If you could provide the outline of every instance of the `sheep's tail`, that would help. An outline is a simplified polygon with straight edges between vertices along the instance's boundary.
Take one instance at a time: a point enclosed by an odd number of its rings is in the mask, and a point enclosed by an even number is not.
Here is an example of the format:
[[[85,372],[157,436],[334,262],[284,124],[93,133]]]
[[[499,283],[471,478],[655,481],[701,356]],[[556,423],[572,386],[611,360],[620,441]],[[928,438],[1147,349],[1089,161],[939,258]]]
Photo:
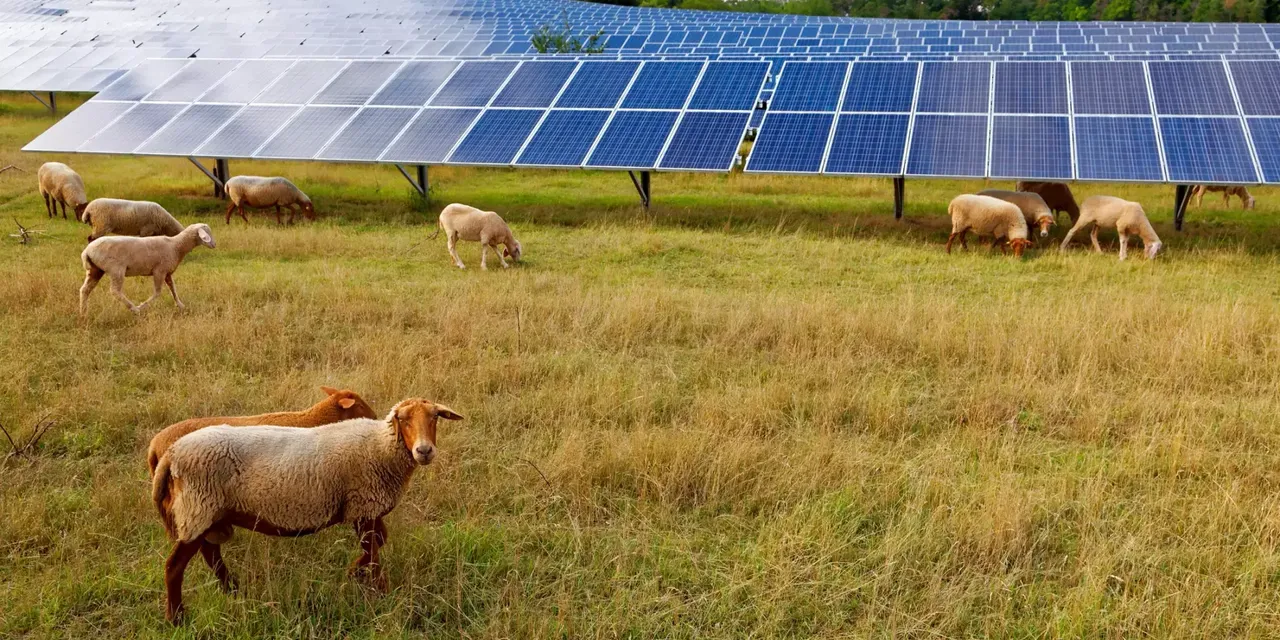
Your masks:
[[[91,269],[99,271],[106,272],[94,263],[91,257],[87,253],[82,253],[82,259],[83,265],[87,271]]]
[[[152,497],[168,536],[173,540],[177,539],[176,526],[170,504],[170,488],[171,474],[170,459],[167,455],[161,457],[155,469],[152,485]]]

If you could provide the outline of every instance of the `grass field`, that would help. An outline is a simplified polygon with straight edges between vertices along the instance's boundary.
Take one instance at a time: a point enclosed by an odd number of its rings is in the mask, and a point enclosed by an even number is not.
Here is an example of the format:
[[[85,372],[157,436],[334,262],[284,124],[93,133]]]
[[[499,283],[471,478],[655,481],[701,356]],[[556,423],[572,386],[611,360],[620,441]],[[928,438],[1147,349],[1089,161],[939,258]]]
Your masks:
[[[17,150],[52,122],[29,97],[0,98],[0,167],[14,162],[33,174],[0,173],[0,230],[18,221],[49,232],[27,248],[4,236],[0,248],[0,423],[20,439],[45,415],[57,423],[32,456],[0,462],[0,637],[165,637],[161,568],[169,547],[151,504],[143,453],[151,433],[181,418],[305,407],[320,398],[319,384],[354,387],[381,412],[408,395],[447,403],[468,418],[442,427],[440,459],[418,475],[388,523],[392,534],[383,556],[393,591],[377,596],[345,577],[356,541],[346,526],[292,541],[240,532],[225,550],[242,592],[227,598],[198,560],[187,573],[188,637],[1059,637],[1274,637],[1280,633],[1280,263],[1280,193],[1260,188],[1254,213],[1212,204],[1190,212],[1185,233],[1171,229],[1172,186],[1079,185],[1077,194],[1112,193],[1143,202],[1166,246],[1158,260],[1120,262],[1111,254],[1033,250],[1022,261],[981,250],[945,255],[946,202],[981,183],[908,181],[907,219],[894,222],[888,181],[790,177],[655,175],[653,209],[644,212],[625,174],[433,169],[433,205],[421,206],[391,167],[232,162],[233,173],[288,174],[313,196],[322,220],[283,229],[262,216],[226,227],[207,180],[184,160],[71,156],[96,196],[155,199],[185,222],[210,222],[219,248],[196,250],[174,277],[188,310],[161,299],[137,319],[100,287],[84,322],[75,317],[85,225],[45,218],[33,173],[45,158]],[[480,271],[476,246],[464,246],[465,272],[451,267],[442,239],[426,240],[435,211],[452,200],[498,210],[512,224],[527,254],[519,269]],[[151,284],[134,279],[127,290],[139,302]]]

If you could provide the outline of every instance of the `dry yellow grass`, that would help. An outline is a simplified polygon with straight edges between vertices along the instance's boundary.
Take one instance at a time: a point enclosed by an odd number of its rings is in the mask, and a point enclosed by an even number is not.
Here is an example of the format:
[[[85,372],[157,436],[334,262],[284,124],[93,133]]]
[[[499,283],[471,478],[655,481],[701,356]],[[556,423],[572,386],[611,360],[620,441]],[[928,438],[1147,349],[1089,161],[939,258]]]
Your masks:
[[[476,246],[464,245],[467,272],[451,268],[441,240],[426,241],[427,217],[388,168],[232,163],[235,170],[296,176],[327,220],[295,227],[223,225],[206,183],[180,161],[74,157],[92,193],[157,198],[181,219],[211,221],[220,248],[194,253],[175,275],[188,311],[161,300],[137,320],[101,289],[84,323],[73,316],[85,226],[44,219],[29,175],[0,174],[0,220],[15,216],[51,232],[30,247],[0,242],[0,425],[23,432],[48,412],[58,423],[32,460],[8,460],[0,473],[0,636],[168,636],[161,610],[161,566],[168,548],[149,502],[143,451],[152,432],[181,418],[308,406],[323,383],[358,388],[379,411],[406,395],[422,395],[451,405],[469,419],[442,429],[440,461],[419,477],[389,522],[392,538],[384,556],[394,592],[372,595],[344,578],[356,541],[345,527],[295,541],[239,533],[225,552],[243,593],[225,598],[203,565],[188,571],[189,636],[562,637],[1275,637],[1280,570],[1276,451],[1280,448],[1280,279],[1275,192],[1260,189],[1258,211],[1195,210],[1183,235],[1166,223],[1172,188],[1092,186],[1145,202],[1168,249],[1156,262],[1037,250],[1022,262],[979,251],[944,255],[946,200],[974,184],[908,182],[909,220],[893,222],[887,181],[737,176],[657,176],[653,214],[639,212],[624,175],[436,170],[437,204],[458,200],[497,209],[515,226],[529,260],[517,270],[479,272]],[[47,123],[15,97],[0,102],[0,165],[42,161],[14,150]]]

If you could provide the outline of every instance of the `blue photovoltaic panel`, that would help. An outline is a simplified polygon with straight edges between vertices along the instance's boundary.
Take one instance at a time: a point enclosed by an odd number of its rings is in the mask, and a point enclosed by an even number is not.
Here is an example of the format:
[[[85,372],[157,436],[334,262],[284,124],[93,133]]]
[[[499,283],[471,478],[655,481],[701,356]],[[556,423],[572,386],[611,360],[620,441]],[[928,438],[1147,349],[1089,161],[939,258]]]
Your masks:
[[[817,173],[821,168],[834,115],[821,113],[783,113],[771,112],[766,118],[752,147],[747,166],[747,171]]]
[[[430,164],[441,163],[447,158],[450,151],[466,132],[480,113],[480,109],[448,109],[424,108],[420,113],[380,159],[384,162],[394,162],[420,164]]]
[[[89,137],[100,131],[112,121],[130,109],[133,104],[90,101],[65,116],[56,124],[24,147],[25,151],[64,151],[74,149]]]
[[[655,167],[660,154],[679,114],[673,111],[618,111],[608,125],[587,162],[587,166],[613,168],[642,169]]]
[[[130,153],[183,109],[183,105],[169,104],[145,104],[139,104],[79,147],[78,151],[87,152],[114,153]]]
[[[1223,65],[1219,62],[1150,62],[1149,67],[1157,112],[1162,115],[1233,115],[1237,113]]]
[[[711,110],[738,110],[749,111],[754,109],[758,94],[769,68],[769,62],[709,62],[689,104],[688,109]]]
[[[517,165],[574,167],[582,164],[608,118],[610,112],[606,110],[552,110],[543,121],[516,162]]]
[[[1260,61],[1233,61],[1229,63],[1235,86],[1245,115],[1280,115],[1280,61],[1270,60]]]
[[[1160,128],[1170,181],[1181,183],[1254,183],[1259,182],[1239,119],[1233,118],[1160,118]]]
[[[704,62],[673,62],[649,61],[644,64],[622,103],[621,107],[629,109],[682,109],[703,67]]]
[[[231,119],[242,108],[237,105],[221,105],[195,104],[172,120],[143,145],[137,149],[137,153],[172,155],[191,155],[210,134]]]
[[[583,62],[554,106],[561,108],[586,108],[611,109],[616,106],[639,66],[639,62],[626,61]]]
[[[411,108],[377,107],[369,107],[360,111],[321,153],[317,157],[323,159],[343,161],[372,161],[377,159],[415,114],[418,110]]]
[[[1151,106],[1143,65],[1138,62],[1071,62],[1073,111],[1077,114],[1096,114],[1139,115],[1151,113]]]
[[[986,62],[942,63],[926,62],[923,69],[917,105],[917,112],[934,113],[988,113],[989,101],[991,64]]]
[[[187,60],[168,60],[146,60],[122,76],[95,97],[99,100],[139,101],[166,81],[187,64]]]
[[[272,157],[286,159],[311,159],[345,123],[358,110],[354,107],[306,107],[278,133],[267,142],[255,155],[261,157]]]
[[[357,106],[365,104],[369,99],[400,66],[401,62],[379,61],[354,61],[345,69],[318,95],[312,100],[312,104],[337,105],[352,105]]]
[[[811,111],[834,112],[838,107],[848,65],[843,62],[787,62],[784,68],[769,105],[770,111]]]
[[[842,114],[838,123],[825,168],[825,173],[873,175],[900,175],[909,118],[908,114]]]
[[[196,150],[196,155],[201,155],[222,158],[238,158],[249,157],[298,111],[300,107],[286,106],[247,106],[200,148]]]
[[[484,164],[507,165],[511,163],[544,112],[540,110],[514,109],[491,109],[485,111],[449,158],[449,163]]]
[[[409,61],[370,101],[370,105],[405,106],[423,106],[440,87],[459,64],[455,61],[436,61]]]
[[[230,60],[194,60],[146,97],[147,101],[164,101],[187,102],[193,101],[237,66],[238,62]]]
[[[255,98],[255,102],[266,104],[305,104],[329,82],[348,63],[344,61],[332,60],[300,60],[289,69],[272,85]]]
[[[1075,117],[1075,135],[1077,159],[1077,177],[1082,180],[1151,181],[1162,181],[1163,177],[1153,120],[1149,117]]]
[[[510,61],[468,61],[462,65],[432,99],[431,106],[485,106],[504,83],[517,64]]]
[[[518,69],[492,103],[493,107],[548,107],[559,93],[561,89],[574,70],[578,62],[525,61]]]
[[[910,145],[907,174],[917,176],[985,177],[987,116],[916,115]]]
[[[201,102],[248,103],[290,67],[292,60],[247,60],[197,99]]]
[[[663,169],[707,170],[726,171],[731,168],[738,152],[749,117],[749,112],[685,112],[659,165]]]
[[[1070,125],[1067,116],[995,116],[992,140],[990,177],[996,178],[1068,180],[1072,179]]]
[[[1263,174],[1263,182],[1274,184],[1280,182],[1280,119],[1266,118],[1249,118],[1249,126],[1253,143],[1256,150]]]
[[[842,108],[846,112],[909,112],[912,107],[919,64],[912,62],[854,62],[852,66]]]
[[[1067,114],[1067,103],[1066,70],[1064,63],[1056,62],[998,62],[996,67],[994,112],[999,113],[1040,114]]]

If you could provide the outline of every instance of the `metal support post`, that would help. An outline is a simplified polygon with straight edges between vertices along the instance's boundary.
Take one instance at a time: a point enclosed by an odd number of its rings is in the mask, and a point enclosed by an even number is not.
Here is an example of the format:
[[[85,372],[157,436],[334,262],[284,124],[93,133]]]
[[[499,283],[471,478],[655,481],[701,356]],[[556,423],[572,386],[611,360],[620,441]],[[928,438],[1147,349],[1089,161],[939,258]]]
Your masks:
[[[905,177],[900,176],[894,178],[894,211],[895,219],[900,219],[903,217],[905,196]]]
[[[1179,184],[1176,187],[1174,218],[1175,228],[1178,232],[1182,230],[1187,205],[1189,201],[1191,189],[1189,185]]]
[[[628,173],[636,189],[640,196],[642,204],[646,209],[649,208],[651,201],[651,179],[649,171],[642,171],[638,180],[633,170]]]

